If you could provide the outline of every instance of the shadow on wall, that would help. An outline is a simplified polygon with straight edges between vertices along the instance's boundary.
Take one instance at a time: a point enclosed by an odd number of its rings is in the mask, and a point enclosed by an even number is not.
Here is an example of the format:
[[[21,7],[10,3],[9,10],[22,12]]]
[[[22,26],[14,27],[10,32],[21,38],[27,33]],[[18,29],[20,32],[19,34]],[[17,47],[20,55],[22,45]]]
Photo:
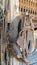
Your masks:
[[[19,20],[18,29],[18,35],[21,30],[21,19]]]

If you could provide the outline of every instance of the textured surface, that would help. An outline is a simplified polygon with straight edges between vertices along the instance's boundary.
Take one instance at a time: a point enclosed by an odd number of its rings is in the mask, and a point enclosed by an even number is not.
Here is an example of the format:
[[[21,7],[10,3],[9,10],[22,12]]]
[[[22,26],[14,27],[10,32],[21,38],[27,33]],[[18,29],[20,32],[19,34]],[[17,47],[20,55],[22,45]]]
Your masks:
[[[33,54],[29,56],[29,61],[30,61],[28,65],[37,65],[37,49]]]

